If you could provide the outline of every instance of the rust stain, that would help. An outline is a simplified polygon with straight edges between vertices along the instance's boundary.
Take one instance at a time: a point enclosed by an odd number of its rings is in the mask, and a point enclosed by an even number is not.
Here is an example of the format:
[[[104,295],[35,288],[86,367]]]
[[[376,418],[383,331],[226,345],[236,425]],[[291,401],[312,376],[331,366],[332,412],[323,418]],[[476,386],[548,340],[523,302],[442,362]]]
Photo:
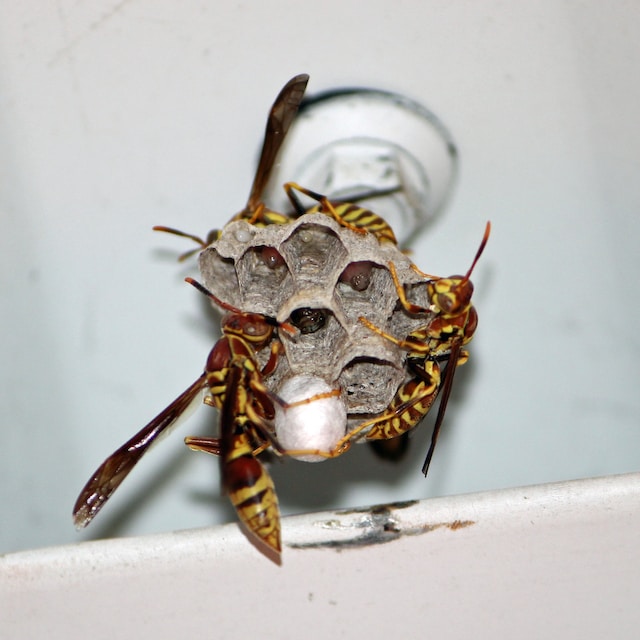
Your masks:
[[[454,521],[454,522],[447,525],[449,529],[453,531],[464,528],[476,524],[475,521],[467,520],[462,521],[458,520]]]

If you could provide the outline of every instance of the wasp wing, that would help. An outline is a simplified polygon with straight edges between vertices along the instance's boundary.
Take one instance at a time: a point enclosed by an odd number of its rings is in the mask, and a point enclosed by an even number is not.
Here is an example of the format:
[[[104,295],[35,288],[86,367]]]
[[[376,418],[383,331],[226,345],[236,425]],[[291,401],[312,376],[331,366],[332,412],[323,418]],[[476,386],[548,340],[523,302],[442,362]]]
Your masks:
[[[263,193],[271,173],[277,155],[287,134],[289,128],[295,117],[303,97],[309,78],[308,74],[300,74],[289,80],[278,95],[271,109],[267,122],[264,140],[259,162],[254,179],[245,211],[253,213],[261,202]]]
[[[429,449],[422,467],[422,473],[427,476],[429,467],[432,459],[439,434],[444,418],[449,397],[452,389],[455,372],[457,368],[458,357],[460,353],[462,345],[462,340],[457,340],[453,342],[449,355],[443,383],[439,390],[440,402]]]
[[[178,419],[192,406],[206,385],[206,375],[202,374],[198,379],[166,408],[130,439],[104,461],[88,481],[78,497],[73,510],[74,523],[78,529],[87,526],[141,458],[160,437],[167,434],[169,429],[177,424]]]

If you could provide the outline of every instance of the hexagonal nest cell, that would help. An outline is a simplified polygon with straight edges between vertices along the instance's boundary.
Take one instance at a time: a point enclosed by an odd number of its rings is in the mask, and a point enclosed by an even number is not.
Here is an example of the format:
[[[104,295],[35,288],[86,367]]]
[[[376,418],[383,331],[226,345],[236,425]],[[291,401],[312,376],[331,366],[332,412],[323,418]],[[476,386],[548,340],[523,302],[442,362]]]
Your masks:
[[[391,242],[380,242],[372,233],[358,233],[341,225],[325,213],[308,213],[286,224],[253,225],[241,220],[227,224],[215,242],[201,253],[199,262],[205,286],[217,296],[244,311],[260,313],[291,324],[299,330],[296,336],[280,330],[279,335],[285,351],[275,372],[265,377],[265,384],[276,393],[286,379],[299,375],[312,375],[322,378],[333,388],[339,388],[346,407],[350,423],[362,416],[378,414],[386,409],[399,387],[408,377],[405,367],[406,351],[363,325],[358,319],[363,316],[383,331],[401,339],[430,320],[428,314],[412,316],[399,304],[397,291],[388,268],[389,262],[394,264],[400,281],[417,304],[427,303],[424,286],[412,287],[426,281],[411,266],[411,261]]]

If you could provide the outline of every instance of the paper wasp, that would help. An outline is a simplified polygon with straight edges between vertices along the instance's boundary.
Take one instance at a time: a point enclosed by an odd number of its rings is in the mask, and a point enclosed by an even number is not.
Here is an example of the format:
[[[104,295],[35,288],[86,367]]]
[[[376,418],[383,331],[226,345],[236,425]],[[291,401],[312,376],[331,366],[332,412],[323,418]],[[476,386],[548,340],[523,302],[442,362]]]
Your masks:
[[[261,199],[271,174],[275,161],[289,129],[294,120],[302,101],[309,78],[308,74],[301,74],[294,77],[285,84],[271,107],[266,126],[262,149],[248,200],[244,208],[232,217],[230,221],[244,220],[259,227],[271,224],[284,224],[307,213],[321,212],[333,217],[338,223],[357,232],[371,232],[381,241],[397,243],[393,230],[380,216],[353,203],[337,201],[330,201],[327,197],[293,183],[287,183],[284,188],[295,210],[287,215],[268,209]],[[221,232],[217,229],[211,230],[204,240],[198,236],[164,226],[154,226],[153,229],[188,238],[196,242],[200,247],[183,253],[178,259],[182,261],[203,249],[219,238]],[[303,206],[294,191],[298,191],[320,203],[306,210]],[[364,194],[353,199],[359,199],[388,194],[396,189]]]
[[[402,436],[417,425],[427,414],[437,397],[442,395],[429,449],[422,468],[422,473],[427,474],[444,417],[453,382],[456,367],[468,361],[468,352],[462,348],[471,340],[477,327],[478,318],[477,313],[471,302],[473,287],[469,277],[483,252],[490,234],[490,223],[487,223],[484,235],[470,268],[464,276],[457,275],[447,278],[434,278],[425,274],[429,279],[426,284],[430,304],[426,308],[412,303],[407,298],[404,288],[399,280],[393,262],[388,265],[402,306],[411,315],[431,314],[428,323],[413,331],[404,339],[399,339],[382,330],[364,317],[360,317],[360,321],[371,330],[408,352],[406,362],[411,378],[400,387],[387,409],[380,415],[359,425],[344,436],[330,453],[315,451],[314,454],[335,457],[347,451],[353,441],[366,430],[365,438],[370,441],[380,440],[384,441]]]
[[[487,222],[483,238],[470,267],[465,275],[431,279],[426,284],[430,306],[425,308],[408,301],[393,264],[388,265],[403,308],[412,315],[431,313],[435,314],[426,325],[412,332],[403,340],[399,340],[370,323],[366,318],[360,318],[361,322],[380,335],[408,351],[407,360],[408,370],[416,376],[400,387],[386,414],[371,422],[372,426],[366,437],[370,440],[396,437],[415,427],[427,413],[438,395],[442,394],[429,449],[421,470],[426,477],[435,448],[453,383],[456,368],[468,360],[469,354],[462,347],[470,342],[476,330],[478,321],[477,313],[471,302],[473,287],[470,277],[488,241],[491,227]],[[446,367],[442,381],[441,368],[444,363]]]
[[[267,121],[261,153],[247,203],[241,211],[232,217],[230,221],[245,220],[252,224],[263,226],[270,224],[285,224],[291,220],[288,216],[268,209],[262,200],[262,196],[267,184],[277,156],[300,105],[309,79],[308,74],[300,74],[288,81],[277,96],[271,108]],[[153,226],[154,230],[166,232],[194,240],[200,247],[182,254],[178,259],[182,261],[206,247],[219,238],[220,230],[210,230],[205,239],[166,226]]]
[[[185,443],[192,448],[221,456],[222,483],[246,528],[253,537],[276,552],[280,552],[280,523],[277,499],[271,478],[256,456],[271,445],[277,453],[285,454],[274,439],[271,422],[274,417],[274,401],[285,407],[290,406],[266,388],[261,379],[274,371],[282,345],[275,333],[277,329],[295,334],[293,327],[260,314],[243,312],[219,299],[194,280],[186,280],[228,312],[222,323],[222,336],[210,352],[203,374],[155,418],[103,462],[81,491],[73,510],[74,523],[81,529],[92,520],[140,459],[157,439],[175,425],[179,417],[204,393],[203,403],[220,409],[220,438],[187,438]],[[271,350],[266,364],[261,368],[255,354],[268,346]],[[336,395],[337,391],[315,397]]]

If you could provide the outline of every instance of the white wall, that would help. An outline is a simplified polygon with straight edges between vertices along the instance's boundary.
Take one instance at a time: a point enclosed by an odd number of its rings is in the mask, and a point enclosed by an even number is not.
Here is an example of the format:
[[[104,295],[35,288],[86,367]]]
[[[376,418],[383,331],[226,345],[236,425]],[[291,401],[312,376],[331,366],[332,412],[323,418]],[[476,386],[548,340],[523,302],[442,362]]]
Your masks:
[[[415,435],[412,457],[397,468],[377,463],[363,446],[337,460],[312,466],[289,461],[272,470],[285,513],[640,470],[638,375],[638,269],[640,136],[640,88],[634,78],[640,61],[635,4],[587,2],[419,2],[363,4],[355,2],[294,3],[116,2],[27,1],[0,5],[0,368],[0,551],[70,542],[85,537],[161,531],[229,520],[234,516],[218,494],[216,461],[186,451],[181,436],[210,429],[203,412],[144,461],[86,534],[74,533],[69,512],[78,492],[96,465],[197,377],[217,333],[197,294],[181,280],[197,268],[178,266],[173,259],[184,243],[149,231],[156,223],[200,233],[221,225],[245,203],[268,107],[282,84],[297,72],[311,73],[310,92],[346,85],[372,86],[407,94],[431,108],[449,127],[459,145],[461,167],[457,190],[448,210],[415,247],[415,261],[425,270],[444,274],[466,270],[489,217],[494,231],[474,278],[480,323],[470,362],[460,373],[441,442],[427,481],[418,473],[430,433],[423,427]]]

